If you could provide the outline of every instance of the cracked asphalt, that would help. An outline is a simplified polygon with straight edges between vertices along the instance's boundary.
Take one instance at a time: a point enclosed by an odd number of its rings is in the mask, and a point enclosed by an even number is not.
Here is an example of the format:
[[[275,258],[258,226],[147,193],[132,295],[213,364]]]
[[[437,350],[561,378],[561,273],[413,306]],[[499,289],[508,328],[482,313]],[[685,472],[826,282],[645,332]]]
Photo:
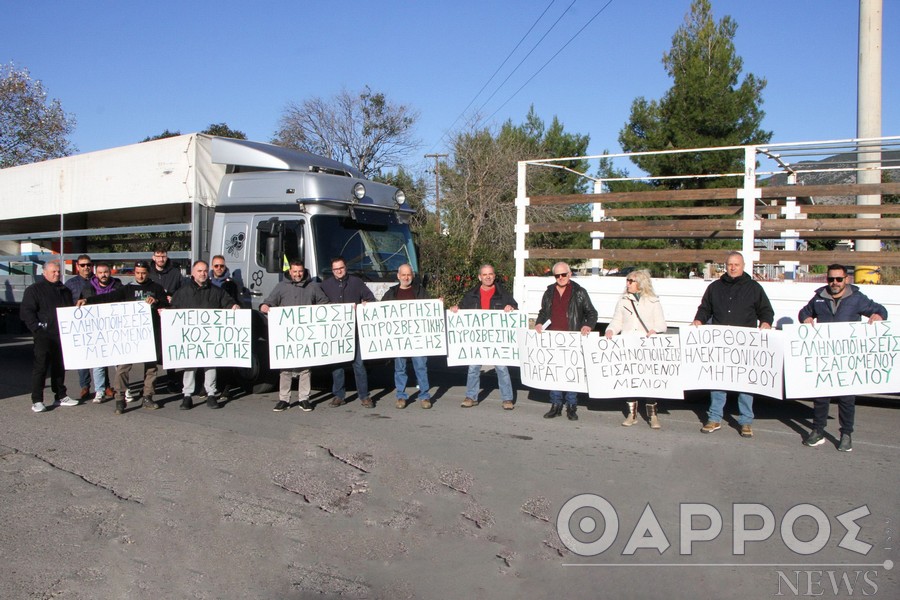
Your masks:
[[[894,538],[900,502],[896,462],[900,416],[897,400],[867,400],[859,403],[853,454],[837,453],[833,443],[810,449],[799,444],[813,416],[808,403],[757,401],[756,438],[743,440],[732,426],[708,436],[698,433],[705,405],[703,396],[661,404],[662,431],[652,431],[645,423],[621,428],[622,402],[581,400],[580,421],[546,420],[546,393],[517,387],[517,409],[502,411],[492,372],[481,378],[490,395],[477,408],[461,409],[466,371],[431,362],[434,408],[395,409],[389,367],[369,365],[377,408],[363,409],[353,394],[345,407],[328,407],[328,377],[314,377],[314,411],[271,412],[278,394],[238,396],[216,412],[201,405],[181,412],[173,395],[157,394],[166,406],[155,411],[136,408],[114,416],[112,402],[32,413],[27,391],[31,347],[29,338],[0,335],[0,598],[211,598],[667,598],[763,598],[823,591],[824,597],[900,597],[897,574]],[[789,508],[808,503],[823,511],[830,526],[822,550],[801,556],[785,544],[780,527]],[[608,548],[590,557],[569,550],[556,525],[560,509],[580,493],[602,498],[614,508],[613,518],[585,504],[562,527],[587,545],[619,527]],[[775,518],[774,534],[735,555],[735,504],[768,506]],[[684,532],[707,527],[702,518],[681,522],[686,503],[709,504],[723,517],[722,533],[683,552]],[[865,555],[839,546],[846,532],[837,516],[862,505],[868,509],[857,538],[872,546]],[[821,527],[809,516],[794,521],[792,530],[800,540],[813,540]],[[834,589],[827,572],[847,573],[852,590]],[[823,572],[806,591],[806,569]],[[71,392],[77,384],[76,373],[67,374]],[[629,543],[658,546],[629,551]],[[747,530],[761,526],[751,516]]]

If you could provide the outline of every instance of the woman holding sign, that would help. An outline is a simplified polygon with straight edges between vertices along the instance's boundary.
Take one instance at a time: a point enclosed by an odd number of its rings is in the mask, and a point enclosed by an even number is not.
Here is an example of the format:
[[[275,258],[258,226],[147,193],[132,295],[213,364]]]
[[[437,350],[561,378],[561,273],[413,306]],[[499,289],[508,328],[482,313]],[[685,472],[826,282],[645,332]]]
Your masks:
[[[666,331],[667,327],[661,303],[653,288],[649,270],[639,270],[627,274],[625,294],[619,299],[611,322],[605,332],[607,339],[622,333],[647,336]],[[645,409],[651,428],[657,429],[661,427],[657,414],[657,402],[645,402]],[[628,414],[622,425],[627,427],[636,424],[639,400],[627,401]]]

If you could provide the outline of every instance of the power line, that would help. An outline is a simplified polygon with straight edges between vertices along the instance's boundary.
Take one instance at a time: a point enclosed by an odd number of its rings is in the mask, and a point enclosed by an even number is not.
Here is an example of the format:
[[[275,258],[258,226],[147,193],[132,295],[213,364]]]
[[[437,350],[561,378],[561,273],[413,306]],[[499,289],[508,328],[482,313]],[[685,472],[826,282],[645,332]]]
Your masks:
[[[608,0],[606,4],[590,19],[552,56],[502,104],[488,117],[483,122],[489,121],[508,103],[554,60],[558,55],[600,15],[614,0]]]
[[[519,41],[484,84],[481,88],[473,97],[468,104],[454,120],[448,128],[443,133],[435,145],[445,138],[459,120],[475,102],[476,100],[496,76],[536,26],[555,2],[557,0],[551,0],[547,6],[524,35],[520,39]]]

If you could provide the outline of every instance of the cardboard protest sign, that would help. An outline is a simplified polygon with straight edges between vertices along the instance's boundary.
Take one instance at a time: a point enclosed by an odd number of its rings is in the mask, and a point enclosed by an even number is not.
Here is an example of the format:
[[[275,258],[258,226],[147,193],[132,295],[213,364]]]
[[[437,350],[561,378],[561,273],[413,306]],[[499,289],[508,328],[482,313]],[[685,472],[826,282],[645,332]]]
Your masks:
[[[161,311],[163,367],[167,369],[182,368],[228,366],[243,367],[251,367],[251,310],[213,309],[168,309]]]
[[[517,329],[528,329],[528,313],[517,311],[506,312],[502,310],[458,310],[457,312],[447,311],[447,366],[472,365],[496,365],[519,366],[519,349],[516,336]]]
[[[554,331],[545,330],[539,334],[533,330],[520,330],[518,336],[521,360],[520,375],[523,384],[533,388],[550,390],[584,392],[588,391],[586,372],[580,332]]]
[[[65,368],[73,370],[142,362],[157,361],[150,305],[144,302],[118,302],[114,303],[86,305],[79,307],[61,307],[56,309]]]
[[[608,398],[637,397],[683,399],[683,386],[681,380],[681,356],[679,335],[662,335],[642,336],[631,334],[617,335],[608,339],[597,333],[592,333],[582,339],[586,369],[589,396],[593,398]]]
[[[685,389],[729,390],[764,395],[779,399],[783,398],[783,346],[781,332],[773,329],[760,329],[711,325],[680,327],[680,341],[682,357],[682,378]]]
[[[270,307],[268,314],[269,350],[269,361],[272,368],[284,369],[306,367],[352,361],[355,355],[355,312],[352,304],[322,304],[316,305]]]
[[[446,331],[443,304],[442,300],[415,300],[372,302],[357,305],[357,320],[361,351],[363,359],[442,355],[446,354]]]
[[[789,325],[784,326],[785,346],[785,376],[786,394],[788,398],[803,398],[858,394],[900,392],[900,375],[895,368],[900,354],[900,329],[887,321],[876,321],[871,324],[863,322],[849,322]]]

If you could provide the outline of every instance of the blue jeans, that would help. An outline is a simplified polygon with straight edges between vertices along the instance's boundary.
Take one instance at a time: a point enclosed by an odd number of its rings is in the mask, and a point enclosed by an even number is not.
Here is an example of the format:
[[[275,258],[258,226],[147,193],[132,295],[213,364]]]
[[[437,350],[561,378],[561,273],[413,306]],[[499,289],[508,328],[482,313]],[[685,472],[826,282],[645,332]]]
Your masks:
[[[95,391],[102,392],[109,386],[107,375],[107,367],[98,367],[92,369]]]
[[[78,371],[79,381],[80,387],[89,389],[91,385],[91,369],[79,369]]]
[[[507,366],[501,365],[494,366],[498,381],[498,385],[502,401],[513,401],[514,398],[510,376]],[[466,397],[471,398],[477,401],[480,385],[481,365],[470,365],[468,369],[467,380]]]
[[[566,404],[571,407],[577,407],[577,392],[568,391],[564,392],[554,390],[550,392],[550,400],[553,405],[557,405],[562,404],[564,394]]]
[[[418,400],[430,400],[428,375],[427,370],[427,357],[411,357],[413,368],[419,388]],[[406,392],[407,382],[408,378],[407,373],[407,358],[395,358],[395,371],[394,376],[397,398],[401,400],[407,400],[409,396]]]
[[[753,407],[753,394],[739,393],[738,398],[739,415],[738,422],[739,425],[748,425],[752,424],[754,418]],[[723,418],[723,411],[727,396],[727,392],[723,391],[711,391],[711,401],[708,413],[708,421],[715,422],[721,422]]]
[[[352,363],[358,396],[361,400],[369,397],[367,374],[361,355],[359,347],[357,345],[355,357]],[[332,370],[333,383],[332,394],[343,401],[346,395],[344,366],[343,364]]]

